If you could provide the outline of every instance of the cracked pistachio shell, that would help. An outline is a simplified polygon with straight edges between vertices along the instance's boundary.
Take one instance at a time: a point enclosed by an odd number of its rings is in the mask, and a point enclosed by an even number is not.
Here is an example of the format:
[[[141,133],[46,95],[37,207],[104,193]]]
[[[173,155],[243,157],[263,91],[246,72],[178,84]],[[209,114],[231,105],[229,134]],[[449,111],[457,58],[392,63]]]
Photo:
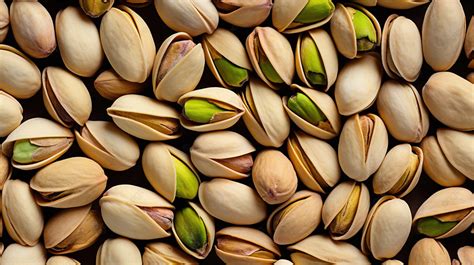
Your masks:
[[[240,225],[250,225],[258,223],[264,220],[267,216],[266,212],[267,208],[265,203],[259,196],[257,192],[248,186],[232,180],[217,178],[212,180],[201,183],[199,190],[199,201],[201,202],[202,206],[208,213],[216,218],[231,224]]]
[[[461,265],[468,264],[474,260],[474,247],[466,245],[466,246],[459,248],[457,252],[458,257]]]
[[[114,123],[106,121],[89,121],[79,130],[75,130],[75,135],[80,148],[87,156],[99,163],[102,167],[117,171],[127,170],[135,165],[140,155],[140,150],[135,140],[130,136],[118,128]]]
[[[108,115],[111,116],[115,124],[124,131],[131,135],[144,140],[153,141],[157,141],[175,139],[181,136],[178,123],[179,115],[178,111],[166,103],[155,100],[142,95],[131,94],[122,96],[116,100],[114,102],[107,110]]]
[[[92,111],[92,100],[87,88],[81,79],[68,71],[58,67],[52,67],[50,66],[45,68],[42,73],[42,91],[44,104],[48,112],[52,117],[55,120],[64,126],[69,128],[76,124],[82,127],[88,119]]]
[[[279,245],[284,245],[293,244],[309,236],[317,227],[321,221],[322,201],[320,194],[305,190],[302,190],[297,192],[288,200],[273,211],[267,220],[266,225],[267,231],[272,237],[274,242]]]
[[[245,90],[240,93],[245,111],[243,118],[245,125],[255,140],[262,145],[270,147],[281,147],[290,133],[290,121],[281,103],[281,98],[279,94],[259,79],[255,78],[250,78],[250,81]]]
[[[441,239],[451,237],[460,233],[470,228],[474,220],[474,194],[468,189],[460,187],[451,187],[449,188],[445,188],[438,191],[431,195],[418,209],[414,217],[413,222],[416,225],[419,220],[423,218],[436,216],[454,212],[466,210],[468,211],[467,215],[448,231],[435,237],[437,239]]]
[[[11,46],[0,44],[0,61],[2,62],[0,65],[0,86],[2,90],[16,98],[23,99],[29,98],[36,94],[36,93],[41,87],[41,74],[38,68],[33,61],[32,61],[24,54]]]
[[[284,85],[291,85],[295,73],[294,56],[290,43],[281,33],[270,27],[256,27],[246,39],[246,49],[251,63],[255,71],[259,77],[273,89],[278,90]],[[266,58],[266,64],[270,64],[277,76],[282,80],[281,84],[274,83],[266,77],[260,65],[262,58]]]
[[[93,18],[97,18],[101,16],[106,12],[110,10],[110,9],[113,5],[115,1],[113,0],[79,0],[79,2],[80,6],[86,15]]]
[[[329,232],[332,239],[337,240],[346,240],[357,234],[363,226],[368,214],[370,206],[370,194],[365,184],[352,181],[346,181],[337,185],[329,194],[324,203],[322,210],[322,219],[324,224],[324,228],[330,230]],[[329,228],[333,222],[338,221],[338,214],[350,214],[351,216],[349,226],[346,228],[344,233],[338,234],[332,233]],[[356,208],[354,213],[344,211],[350,211],[350,199],[355,199],[357,200],[355,204]],[[359,196],[354,198],[351,195],[359,184]]]
[[[124,238],[117,238],[113,239],[107,239],[99,248],[97,252],[96,259],[96,265],[106,265],[110,264],[125,265],[142,265],[142,260],[140,251],[138,248],[133,242],[128,239]]]
[[[379,260],[389,259],[397,255],[407,241],[411,229],[412,217],[410,209],[406,202],[393,196],[384,196],[378,200],[376,204],[372,208],[369,213],[366,221],[364,225],[361,241],[361,250],[366,254],[371,253],[373,257]]]
[[[464,49],[466,56],[469,60],[468,67],[472,69],[474,68],[474,16],[471,16],[470,22],[467,31],[464,44]],[[1,41],[1,36],[0,39]]]
[[[22,245],[33,246],[38,243],[43,231],[44,223],[41,207],[35,203],[35,198],[27,183],[20,180],[7,180],[2,191],[2,209],[1,211],[6,230],[13,240]]]
[[[410,252],[408,263],[410,265],[422,265],[426,264],[439,265],[451,265],[451,260],[448,252],[441,242],[438,241],[431,238],[424,238],[415,243]]]
[[[10,22],[9,13],[8,7],[4,0],[0,1],[0,43],[2,43],[5,39],[7,35],[9,27]]]
[[[104,53],[103,53],[98,30],[94,23],[80,8],[70,6],[57,13],[55,22],[58,45],[62,60],[67,68],[72,72],[80,76],[89,77],[93,76],[100,68],[104,59]]]
[[[130,82],[124,79],[119,75],[112,69],[109,69],[104,71],[98,75],[94,82],[94,86],[97,92],[103,97],[109,100],[115,100],[120,97],[124,95],[131,94],[140,94],[144,89],[146,83],[138,83]]]
[[[175,102],[183,95],[195,89],[201,79],[205,66],[205,62],[203,49],[200,43],[196,44],[192,49],[188,51],[183,56],[182,51],[179,51],[179,56],[174,54],[168,54],[167,51],[174,52],[172,45],[182,41],[193,41],[191,36],[183,32],[178,32],[167,38],[160,47],[154,60],[154,64],[152,74],[152,84],[154,93],[157,99]],[[174,56],[178,57],[174,63],[170,66],[171,63],[166,60],[167,56]],[[162,67],[170,67],[163,76],[159,76]]]
[[[358,113],[372,106],[376,99],[381,85],[383,73],[379,55],[375,53],[368,53],[359,58],[350,61],[344,65],[337,78],[335,88],[335,100],[340,114],[347,116]]]
[[[23,118],[23,109],[21,105],[15,98],[4,92],[0,90],[0,137],[5,137],[11,133],[15,129],[19,126]]]
[[[378,112],[386,125],[389,132],[393,137],[400,141],[404,142],[419,143],[427,134],[429,127],[429,117],[428,112],[416,88],[411,84],[394,80],[389,80],[384,82],[377,97],[376,105]]]
[[[381,48],[382,63],[386,73],[392,78],[401,78],[409,82],[413,82],[418,78],[423,62],[423,54],[420,34],[416,25],[413,21],[403,16],[394,15],[389,16],[385,23],[382,37]]]
[[[376,172],[383,160],[387,151],[388,145],[388,136],[387,131],[383,122],[376,114],[369,114],[363,115],[355,114],[346,121],[342,130],[338,146],[338,156],[340,165],[344,173],[356,181],[363,181],[369,178],[372,174]]]
[[[246,170],[246,172],[238,171],[234,168],[229,166],[229,162],[235,161],[233,163],[239,165],[239,158],[246,156],[250,156],[256,149],[246,138],[237,133],[230,131],[215,131],[217,132],[212,132],[201,134],[196,138],[190,150],[190,156],[193,163],[198,170],[204,175],[211,177],[220,177],[232,179],[239,179],[248,177],[250,172]]]
[[[242,0],[213,0],[214,3],[218,11],[219,18],[235,26],[249,28],[254,27],[259,25],[265,21],[269,15],[273,5],[273,0],[256,0],[252,1]]]
[[[145,246],[143,255],[142,259],[144,265],[165,265],[182,264],[197,265],[198,263],[195,259],[182,251],[182,250],[170,244],[162,242],[152,242],[154,243],[149,243]]]
[[[112,67],[121,77],[128,81],[141,83],[145,81],[152,70],[154,57],[156,50],[155,44],[150,30],[145,22],[139,15],[129,8],[122,5],[117,8],[113,8],[106,13],[101,20],[100,29],[100,36],[101,42],[104,52]]]
[[[366,265],[370,264],[369,259],[357,248],[351,244],[344,241],[336,241],[325,235],[312,235],[295,244],[288,247],[288,249],[291,253],[290,256],[295,265],[304,265],[311,262],[316,263],[323,262],[321,263],[338,264],[357,264]]]
[[[46,265],[79,265],[82,264],[78,261],[72,258],[70,258],[66,256],[52,256],[47,260]]]
[[[48,138],[69,140],[65,146],[49,157],[37,162],[33,162],[28,164],[22,164],[12,160],[13,167],[23,170],[31,170],[40,168],[53,162],[63,155],[73,144],[74,135],[70,130],[53,121],[43,118],[33,118],[23,122],[11,133],[8,136],[2,144],[2,151],[6,156],[11,157],[13,156],[13,151],[15,142],[25,140],[33,141]]]
[[[474,130],[474,116],[471,114],[474,113],[474,97],[471,96],[474,92],[474,85],[467,80],[451,72],[439,72],[432,75],[428,80],[422,90],[422,96],[426,105],[433,116],[444,124],[452,128],[463,131],[469,131]]]
[[[166,25],[175,31],[179,32],[180,31],[188,33],[192,36],[196,36],[205,33],[211,33],[218,27],[219,17],[217,10],[211,0],[185,0],[179,1],[155,0],[154,2],[157,13]]]
[[[161,222],[165,225],[170,226],[173,216],[172,212],[175,207],[169,203],[163,198],[157,194],[149,190],[134,185],[122,184],[113,187],[106,191],[100,200],[101,213],[104,221],[108,228],[115,233],[132,239],[147,240],[167,237],[171,235],[171,229],[164,229],[157,221]]]
[[[91,205],[86,205],[86,206],[64,209],[58,212],[49,219],[45,226],[44,233],[44,240],[46,249],[53,254],[64,254],[76,252],[84,249],[94,244],[102,233],[104,229],[104,225],[99,213],[95,210],[91,210]]]
[[[44,207],[63,208],[79,207],[91,203],[101,195],[106,188],[107,178],[103,170],[98,163],[90,159],[82,157],[72,157],[52,163],[38,171],[33,177],[30,182],[30,188],[37,192],[36,200],[37,204]]]
[[[43,244],[39,243],[33,246],[24,246],[16,243],[12,243],[6,248],[1,257],[2,264],[21,265],[27,264],[30,265],[45,265],[47,258],[47,254]]]
[[[9,180],[12,174],[12,170],[9,159],[2,153],[0,151],[0,191],[2,190],[6,181]],[[0,222],[1,224],[1,219]],[[1,231],[1,227],[0,230]]]
[[[427,64],[436,71],[445,71],[451,68],[457,60],[463,47],[464,39],[466,32],[466,20],[462,5],[459,0],[432,0],[426,11],[423,22],[422,31],[422,43],[424,58]]]
[[[269,264],[274,264],[281,255],[278,247],[268,235],[254,228],[231,226],[222,229],[216,233],[216,242],[215,250],[218,257],[227,264],[256,264],[260,265]]]

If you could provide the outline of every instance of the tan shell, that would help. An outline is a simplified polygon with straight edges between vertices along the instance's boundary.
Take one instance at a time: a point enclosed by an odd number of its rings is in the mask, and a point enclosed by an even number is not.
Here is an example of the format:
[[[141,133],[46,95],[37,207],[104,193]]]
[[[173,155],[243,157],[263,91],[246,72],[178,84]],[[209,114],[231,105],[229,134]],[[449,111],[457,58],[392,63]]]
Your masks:
[[[228,89],[223,88],[219,87],[209,87],[189,92],[185,94],[179,98],[177,103],[183,106],[188,99],[195,98],[208,99],[225,104],[235,109],[238,113],[234,116],[230,118],[220,121],[212,123],[202,124],[195,123],[186,119],[182,114],[180,117],[180,122],[183,127],[189,130],[200,132],[205,132],[219,130],[223,130],[233,126],[240,118],[244,114],[245,110],[242,101],[238,95],[234,92]]]
[[[120,128],[129,134],[138,138],[150,141],[157,141],[175,139],[181,136],[181,132],[179,131],[173,134],[165,134],[139,121],[123,116],[117,112],[123,112],[129,114],[148,117],[151,119],[163,118],[168,119],[173,119],[177,121],[179,114],[172,106],[147,97],[142,95],[131,94],[122,96],[116,100],[114,102],[107,110],[108,115],[111,116],[115,124]]]
[[[274,263],[272,264],[277,265],[293,265],[293,262],[290,261],[286,259],[280,259],[278,260]]]
[[[154,60],[154,64],[152,74],[152,84],[154,93],[157,99],[166,101],[177,102],[180,97],[188,92],[194,90],[200,81],[205,67],[204,53],[201,44],[198,44],[190,51],[177,63],[166,74],[161,81],[157,80],[161,64],[170,45],[174,42],[185,40],[192,40],[192,37],[183,32],[179,32],[172,35],[165,40],[159,49]]]
[[[0,151],[0,191],[2,190],[6,181],[9,180],[12,174],[12,170],[9,159],[2,153]],[[2,228],[0,228],[0,236],[1,234]],[[0,219],[0,223],[1,225],[1,221]]]
[[[416,243],[412,248],[410,252],[408,263],[410,265],[422,265],[426,264],[439,265],[451,265],[451,260],[448,252],[441,242],[438,241],[431,238],[423,238]]]
[[[140,251],[138,248],[133,242],[128,239],[124,238],[116,238],[114,239],[107,239],[99,248],[96,257],[96,265],[105,265],[109,264],[126,265],[142,265],[142,260]]]
[[[269,15],[273,5],[272,0],[266,0],[254,1],[250,2],[245,0],[238,4],[242,5],[234,11],[226,12],[218,10],[219,14],[219,18],[235,26],[249,28],[254,27],[259,25],[265,21]],[[224,3],[228,2],[233,4],[234,0],[223,0]],[[256,2],[255,4],[251,2]]]
[[[174,263],[194,265],[198,265],[198,262],[178,248],[173,245],[167,243],[161,242],[154,242],[152,243],[148,243],[145,247],[142,259],[144,265],[172,265],[174,261]]]
[[[338,73],[338,62],[337,51],[332,40],[330,35],[324,30],[318,28],[299,35],[298,38],[295,54],[295,61],[296,71],[301,81],[308,87],[312,87],[312,85],[307,79],[303,67],[301,57],[301,42],[304,34],[308,34],[311,38],[315,44],[321,57],[326,75],[327,81],[326,87],[320,87],[324,92],[328,91],[336,81]]]
[[[381,6],[382,7],[394,9],[411,9],[430,2],[430,0],[395,0],[397,1],[389,0],[377,0],[377,5]],[[351,1],[356,1],[354,0],[353,0]]]
[[[103,49],[106,56],[115,71],[123,78],[128,81],[141,83],[146,80],[152,69],[154,56],[156,52],[155,44],[150,30],[145,22],[139,15],[129,8],[125,6],[118,6],[120,7],[111,9],[102,17],[100,28],[100,37]]]
[[[466,78],[466,79],[472,83],[473,85],[474,83],[474,72],[472,72],[468,74]]]
[[[16,98],[23,99],[32,97],[41,87],[41,74],[35,63],[18,50],[10,46],[0,44],[0,61],[3,61],[0,65],[0,86],[2,90]]]
[[[23,246],[19,244],[13,243],[8,246],[3,253],[1,258],[2,264],[14,264],[43,265],[46,263],[47,255],[46,251],[42,243],[39,243],[33,246]]]
[[[433,116],[444,124],[457,130],[468,131],[474,130],[474,116],[470,114],[474,113],[474,97],[470,96],[474,93],[474,85],[465,79],[451,72],[438,72],[431,76],[423,88],[422,95],[425,103]]]
[[[384,27],[381,45],[382,62],[386,73],[392,78],[401,78],[409,82],[413,82],[418,78],[423,62],[423,54],[420,34],[416,25],[413,21],[403,16],[399,16],[394,14],[387,18]]]
[[[193,163],[200,172],[208,177],[220,177],[232,179],[238,179],[248,177],[248,174],[243,174],[225,166],[217,161],[217,160],[237,157],[255,152],[255,149],[251,143],[244,137],[237,133],[230,131],[217,131],[201,134],[197,137],[190,149],[190,156]]]
[[[61,68],[49,66],[45,68],[42,73],[42,87],[43,101],[48,112],[52,117],[52,118],[66,127],[71,127],[75,124],[83,126],[88,119],[92,111],[92,100],[87,88],[80,78]]]
[[[324,202],[322,210],[322,220],[324,224],[324,228],[327,230],[330,225],[348,202],[351,193],[357,184],[355,181],[346,181],[337,185],[329,194]],[[358,199],[357,209],[355,215],[347,232],[342,235],[335,235],[330,233],[331,238],[335,240],[346,240],[351,238],[358,233],[363,226],[368,214],[370,206],[370,194],[365,184],[361,183],[361,191],[360,196]]]
[[[5,1],[0,1],[0,43],[2,43],[5,39],[7,35],[9,28],[10,21],[9,14],[8,6],[6,5]],[[272,0],[268,0],[270,1]]]
[[[82,264],[78,261],[74,259],[64,256],[52,256],[47,260],[46,265],[79,265]]]
[[[350,61],[344,65],[340,72],[336,81],[335,90],[335,101],[340,114],[346,116],[353,115],[369,108],[375,101],[381,85],[383,73],[382,67],[380,61],[380,56],[376,53],[367,53],[361,57]]]
[[[117,171],[127,170],[135,165],[140,155],[140,150],[135,140],[130,136],[118,128],[114,123],[106,121],[88,121],[80,131],[76,130],[75,135],[79,146],[84,153],[105,168]]]
[[[464,44],[464,49],[467,59],[468,57],[469,62],[468,67],[472,69],[474,69],[474,20],[472,15],[470,21],[467,31]]]
[[[404,265],[404,263],[398,260],[390,259],[392,260],[387,260],[382,263],[382,265]]]
[[[220,178],[216,178],[209,181],[202,182],[199,188],[199,200],[203,207],[208,213],[216,218],[229,223],[237,225],[249,225],[258,223],[264,220],[267,216],[266,212],[267,208],[265,203],[259,196],[256,191],[250,187],[235,181]]]
[[[474,180],[474,158],[472,155],[472,151],[474,147],[474,134],[466,132],[462,132],[445,128],[439,128],[437,131],[437,136],[439,144],[445,156],[450,163],[452,165],[458,170],[471,180]]]
[[[57,13],[55,22],[57,39],[61,57],[66,67],[72,72],[80,76],[89,77],[93,76],[100,68],[105,57],[103,53],[98,30],[93,21],[79,8],[70,6]]]
[[[103,97],[109,100],[115,100],[121,96],[128,94],[137,94],[141,93],[144,89],[146,83],[138,83],[130,82],[124,79],[118,75],[113,69],[109,69],[104,71],[98,75],[94,82],[94,86],[97,92]]]
[[[457,252],[458,257],[461,263],[461,265],[466,264],[468,264],[474,260],[474,247],[472,246],[467,246],[466,244],[466,246],[459,248]]]
[[[0,90],[0,137],[5,137],[11,133],[15,129],[19,126],[23,118],[23,109],[21,105],[15,98],[4,92]]]

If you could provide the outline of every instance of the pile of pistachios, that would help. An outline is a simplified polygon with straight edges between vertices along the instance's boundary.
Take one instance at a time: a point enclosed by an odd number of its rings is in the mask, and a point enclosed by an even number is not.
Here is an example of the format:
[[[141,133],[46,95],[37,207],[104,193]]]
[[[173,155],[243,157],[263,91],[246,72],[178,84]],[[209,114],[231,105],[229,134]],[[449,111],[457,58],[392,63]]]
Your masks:
[[[210,264],[349,264],[474,265],[474,192],[474,25],[472,0],[141,0],[72,0],[65,4],[28,0],[0,1],[0,173],[1,208],[0,233],[3,237],[0,249],[2,265],[64,265],[87,264],[86,253],[95,253],[95,265]],[[454,237],[467,245],[448,251],[444,239]],[[153,23],[162,23],[176,33],[165,36]],[[425,16],[416,23],[407,14],[414,14],[410,8]],[[417,197],[425,200],[415,205],[404,197]],[[428,193],[418,181],[437,187]],[[203,80],[211,80],[216,86],[202,87]],[[153,17],[139,15],[149,8]],[[58,10],[46,8],[60,4]],[[410,236],[418,242],[408,244]]]

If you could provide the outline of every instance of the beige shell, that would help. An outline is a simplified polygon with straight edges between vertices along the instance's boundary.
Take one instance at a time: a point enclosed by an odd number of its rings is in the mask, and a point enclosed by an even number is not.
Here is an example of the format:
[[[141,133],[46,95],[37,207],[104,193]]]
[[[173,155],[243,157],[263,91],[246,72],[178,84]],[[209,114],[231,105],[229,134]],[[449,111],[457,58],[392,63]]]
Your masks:
[[[98,29],[93,22],[80,8],[70,6],[57,13],[55,22],[58,45],[62,60],[67,68],[72,72],[80,76],[89,77],[93,76],[100,68],[105,57],[102,48]]]
[[[4,92],[0,90],[0,137],[5,137],[11,133],[15,129],[19,126],[23,118],[23,109],[21,105],[15,98]]]
[[[410,252],[408,263],[410,265],[422,265],[426,264],[439,265],[451,265],[451,260],[448,252],[441,242],[438,241],[431,238],[424,238],[415,243]]]
[[[109,264],[124,265],[142,265],[142,260],[140,251],[138,248],[133,242],[128,239],[124,238],[117,238],[113,239],[107,239],[99,248],[97,252],[96,259],[96,265],[105,265]]]
[[[124,79],[118,75],[113,69],[109,69],[104,71],[98,75],[94,82],[94,86],[97,92],[103,97],[109,100],[115,100],[120,97],[124,95],[131,94],[137,94],[141,93],[144,89],[146,83],[138,83],[130,82]]]
[[[259,144],[270,147],[281,147],[290,133],[290,121],[281,103],[281,96],[258,78],[251,78],[245,90],[240,93],[245,112],[242,118],[247,128],[253,137]]]
[[[401,10],[414,8],[419,6],[430,2],[430,0],[352,0],[350,1],[355,2],[365,6],[375,6],[376,4],[379,6],[391,9],[401,9]]]
[[[237,225],[249,225],[258,223],[264,220],[267,216],[266,212],[267,208],[265,203],[259,196],[257,192],[250,187],[235,181],[220,178],[216,178],[209,181],[202,182],[199,188],[199,200],[203,207],[208,213],[216,218],[229,223]]]
[[[47,258],[47,254],[45,249],[42,243],[39,243],[33,246],[24,246],[19,244],[13,243],[8,246],[3,253],[1,258],[2,264],[6,264],[19,265],[23,264],[34,265],[45,265]]]
[[[2,192],[2,211],[1,211],[6,230],[13,240],[22,245],[33,246],[38,243],[43,231],[44,223],[42,212],[40,206],[35,203],[34,196],[27,183],[20,180],[9,180],[5,182]]]
[[[192,36],[196,36],[205,33],[212,33],[217,28],[219,20],[219,16],[216,8],[210,0],[183,0],[179,1],[155,0],[154,2],[157,13],[166,25],[175,31],[180,32],[178,31],[186,32]]]
[[[140,150],[135,140],[130,136],[118,128],[114,123],[106,121],[89,121],[79,130],[74,131],[79,146],[84,153],[105,168],[117,171],[127,170],[135,165],[140,155]]]
[[[474,158],[472,155],[472,151],[474,147],[474,134],[466,132],[462,132],[445,128],[439,128],[437,131],[437,138],[440,146],[447,160],[459,171],[471,180],[474,180]]]
[[[280,259],[278,260],[274,263],[272,264],[277,265],[293,265],[293,262],[290,261],[286,259]]]
[[[387,18],[384,27],[381,45],[381,54],[383,66],[387,74],[392,78],[401,78],[409,82],[414,82],[419,76],[423,62],[423,57],[421,37],[416,24],[411,20],[403,16],[399,16],[394,14]]]
[[[49,56],[56,48],[56,41],[53,21],[47,9],[38,1],[14,1],[10,6],[10,21],[14,38],[21,49],[34,58],[44,58]]]
[[[241,1],[229,0],[220,0],[225,4],[235,5],[239,7],[232,11],[227,12],[222,10],[218,10],[219,14],[219,18],[235,26],[249,28],[254,27],[259,25],[265,21],[269,15],[273,5],[272,0],[264,0],[254,1],[250,2],[246,0]]]
[[[469,73],[466,77],[466,79],[472,83],[473,85],[474,83],[474,72]]]
[[[469,62],[468,67],[472,69],[474,69],[474,20],[474,16],[471,16],[470,22],[467,30],[464,45],[464,49],[467,59],[468,57]]]
[[[154,64],[152,74],[152,84],[154,93],[157,99],[166,101],[177,102],[180,97],[188,92],[194,90],[200,81],[205,67],[204,53],[201,44],[198,44],[190,51],[178,62],[169,70],[162,80],[157,80],[161,64],[171,44],[178,41],[188,40],[192,40],[192,37],[183,32],[179,32],[172,35],[165,40],[159,49],[154,60]]]
[[[272,237],[274,242],[279,245],[284,245],[293,244],[309,236],[318,226],[321,220],[321,214],[323,203],[320,195],[310,191],[302,190],[297,192],[287,201],[273,211],[267,220],[266,225],[267,231]]]
[[[221,164],[218,160],[237,157],[252,153],[257,149],[244,137],[237,133],[230,131],[217,131],[201,134],[197,137],[190,149],[190,156],[193,163],[200,172],[208,177],[220,177],[232,179],[238,179],[248,177],[249,174],[243,174]]]
[[[360,195],[358,199],[357,209],[350,226],[346,233],[342,235],[330,234],[331,238],[335,240],[346,240],[351,238],[358,233],[363,226],[368,214],[370,206],[370,194],[365,184],[361,183],[357,183],[354,181],[346,181],[337,185],[329,194],[324,202],[322,210],[322,220],[326,231],[337,216],[344,208],[348,201],[351,194],[356,185],[361,185]]]
[[[461,263],[461,265],[466,264],[468,264],[474,260],[474,247],[466,245],[466,246],[459,248],[457,252],[457,255]]]
[[[107,110],[108,115],[111,116],[115,124],[120,128],[129,134],[138,138],[150,141],[157,141],[175,139],[181,136],[181,132],[179,130],[171,134],[166,134],[140,121],[127,116],[136,116],[136,118],[154,120],[161,118],[177,121],[179,117],[179,112],[170,105],[147,97],[142,95],[131,94],[122,96],[116,100],[114,102]]]
[[[73,133],[68,129],[50,120],[42,118],[33,118],[25,121],[11,133],[9,135],[2,144],[2,151],[6,156],[11,157],[13,154],[13,148],[16,141],[28,139],[55,138],[69,138],[73,139],[74,137]],[[54,155],[44,160],[29,164],[20,164],[12,160],[13,167],[23,170],[31,170],[40,168],[53,162],[63,155],[72,145],[74,141],[71,141],[65,148]]]
[[[24,54],[11,46],[0,44],[0,60],[3,64],[0,64],[0,86],[2,90],[16,98],[23,99],[29,98],[36,94],[36,93],[41,87],[41,74],[38,68],[33,61],[32,61]]]
[[[404,265],[404,263],[398,260],[392,259],[388,260],[387,260],[382,263],[382,265]]]
[[[457,130],[468,131],[474,130],[474,116],[470,114],[474,113],[474,97],[470,96],[474,93],[474,85],[467,80],[451,72],[439,72],[433,74],[426,83],[422,91],[423,100],[433,116],[444,124]]]
[[[368,53],[360,57],[346,63],[339,73],[335,86],[335,101],[340,114],[346,116],[353,115],[369,108],[375,101],[381,85],[383,73],[382,67],[380,61],[380,56],[376,53]]]
[[[47,260],[46,265],[79,265],[82,264],[78,261],[72,258],[70,258],[66,256],[52,256]]]
[[[12,170],[9,159],[2,153],[0,151],[0,191],[2,190],[6,181],[9,180],[12,174]],[[0,236],[1,234],[2,228],[0,228]],[[0,219],[0,223],[1,225],[1,221]]]
[[[102,18],[100,28],[100,38],[103,49],[106,56],[114,70],[123,78],[131,82],[136,82],[140,83],[146,80],[152,69],[154,56],[156,52],[155,44],[150,30],[145,22],[139,15],[129,8],[125,6],[118,6],[120,7],[110,9]]]
[[[162,242],[152,242],[154,243],[149,243],[145,246],[143,255],[142,259],[143,261],[143,265],[172,265],[173,263],[195,265],[199,263],[191,257],[180,249],[170,244]]]
[[[320,89],[325,92],[329,90],[335,82],[337,78],[338,72],[338,62],[337,51],[332,40],[330,35],[324,30],[317,28],[319,29],[314,29],[305,33],[301,33],[298,38],[295,54],[295,60],[296,72],[301,81],[308,87],[312,87],[312,84],[308,81],[304,72],[301,55],[301,42],[304,34],[308,34],[311,38],[315,44],[321,57],[326,75],[327,81],[326,87],[315,87]]]
[[[92,100],[87,88],[80,78],[61,68],[49,66],[45,68],[42,73],[42,91],[44,104],[48,112],[52,117],[55,120],[66,127],[71,127],[76,124],[83,126],[88,119],[92,111]]]
[[[212,123],[202,124],[195,123],[186,119],[182,114],[180,117],[180,122],[183,127],[189,130],[200,132],[205,132],[219,130],[223,130],[233,126],[233,125],[239,121],[240,117],[244,114],[245,110],[243,103],[239,96],[234,92],[228,89],[223,88],[219,87],[209,87],[189,92],[185,94],[178,99],[178,105],[179,103],[182,107],[188,99],[197,98],[211,100],[227,105],[231,107],[237,111],[237,114],[227,119],[220,121]]]
[[[7,35],[9,28],[10,20],[9,16],[9,12],[7,4],[6,5],[5,1],[0,1],[0,43],[2,43],[5,39]],[[270,1],[272,0],[268,0]]]
[[[340,117],[336,105],[332,99],[328,94],[309,88],[305,88],[295,84],[291,85],[292,89],[304,94],[314,102],[315,104],[327,118],[327,120],[331,127],[333,131],[326,130],[312,124],[305,120],[289,109],[288,105],[288,97],[284,96],[282,100],[283,102],[283,106],[289,117],[298,127],[306,133],[321,139],[326,140],[332,139],[339,135],[339,133],[341,130],[341,124]]]

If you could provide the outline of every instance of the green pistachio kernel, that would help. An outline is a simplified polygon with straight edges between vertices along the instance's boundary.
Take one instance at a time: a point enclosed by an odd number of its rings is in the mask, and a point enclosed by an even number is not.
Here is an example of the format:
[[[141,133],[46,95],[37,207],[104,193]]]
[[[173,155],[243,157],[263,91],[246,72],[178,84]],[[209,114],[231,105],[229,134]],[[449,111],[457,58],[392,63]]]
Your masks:
[[[299,92],[295,95],[291,96],[288,101],[288,108],[294,112],[299,116],[312,124],[317,125],[321,122],[328,120],[324,114],[309,97],[302,93]]]
[[[176,196],[180,198],[187,199],[191,200],[195,198],[197,194],[199,186],[199,182],[196,175],[193,172],[187,165],[180,160],[175,157],[172,158],[176,172]]]
[[[216,115],[226,112],[227,110],[220,107],[213,103],[212,103],[205,99],[190,99],[185,102],[183,111],[184,115],[187,119],[197,123],[201,123],[203,124],[210,123],[214,121]]]
[[[312,85],[317,85],[326,86],[327,82],[325,69],[319,52],[317,47],[315,43],[310,36],[306,35],[302,40],[301,45],[301,59],[303,67],[304,72],[306,77]]]
[[[39,149],[39,147],[33,144],[28,140],[20,140],[15,142],[13,151],[13,155],[12,159],[18,163],[25,164],[31,163],[34,162],[33,156],[35,152]]]
[[[317,22],[323,20],[332,14],[335,8],[335,7],[331,0],[309,0],[303,9],[298,15],[293,22],[304,24],[316,23]]]
[[[184,245],[190,249],[199,252],[203,253],[207,245],[207,233],[205,225],[203,221],[200,217],[195,210],[188,206],[175,212],[174,225],[177,235]]]
[[[371,50],[376,46],[377,40],[377,33],[374,24],[368,16],[362,12],[353,8],[348,7],[348,9],[352,14],[352,19],[354,27],[356,33],[357,45],[357,51],[367,51]]]
[[[457,221],[453,221],[443,222],[434,217],[425,217],[427,218],[420,219],[417,223],[417,228],[418,232],[427,236],[432,237],[436,237],[441,235],[444,234],[452,229],[458,223]]]
[[[237,65],[233,63],[223,56],[217,52],[214,48],[210,47],[209,49],[212,59],[217,70],[220,76],[224,82],[228,85],[232,87],[241,87],[248,81],[249,77],[248,70]]]
[[[255,43],[257,57],[259,66],[264,75],[270,82],[279,84],[283,84],[284,82],[279,75],[269,60],[265,53],[262,49],[258,37],[256,37],[254,41]]]

